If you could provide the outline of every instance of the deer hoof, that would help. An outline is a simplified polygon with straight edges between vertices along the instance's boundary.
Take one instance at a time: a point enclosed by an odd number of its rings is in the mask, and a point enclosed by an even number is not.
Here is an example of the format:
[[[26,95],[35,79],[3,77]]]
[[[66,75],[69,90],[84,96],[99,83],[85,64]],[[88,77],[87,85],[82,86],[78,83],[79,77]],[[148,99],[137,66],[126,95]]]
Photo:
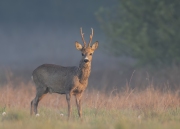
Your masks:
[[[36,117],[39,117],[41,115],[37,114],[36,113]]]
[[[4,112],[3,111],[2,116],[5,116],[6,114],[6,112]]]
[[[65,115],[61,113],[60,112],[60,116],[64,117],[63,116]]]

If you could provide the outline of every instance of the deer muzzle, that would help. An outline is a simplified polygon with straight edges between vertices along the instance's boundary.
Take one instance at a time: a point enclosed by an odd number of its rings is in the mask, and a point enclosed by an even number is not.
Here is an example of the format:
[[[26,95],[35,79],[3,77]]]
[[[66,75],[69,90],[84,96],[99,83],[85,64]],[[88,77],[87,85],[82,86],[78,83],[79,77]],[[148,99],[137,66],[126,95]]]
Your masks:
[[[89,60],[86,56],[84,60],[85,63],[89,62]]]

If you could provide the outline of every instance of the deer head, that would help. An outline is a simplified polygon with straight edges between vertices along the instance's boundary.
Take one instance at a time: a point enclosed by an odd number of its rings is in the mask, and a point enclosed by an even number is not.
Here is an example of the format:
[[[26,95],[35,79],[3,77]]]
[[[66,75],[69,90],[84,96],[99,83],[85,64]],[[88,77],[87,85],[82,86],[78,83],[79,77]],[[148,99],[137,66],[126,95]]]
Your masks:
[[[87,64],[91,62],[92,60],[92,56],[95,50],[97,49],[98,45],[98,41],[96,41],[92,46],[91,44],[93,36],[93,30],[91,27],[92,32],[90,36],[90,40],[88,44],[88,46],[87,46],[85,41],[84,38],[84,33],[82,33],[82,28],[80,28],[80,32],[82,40],[84,44],[83,46],[79,43],[76,41],[75,43],[76,49],[82,52],[82,61]]]

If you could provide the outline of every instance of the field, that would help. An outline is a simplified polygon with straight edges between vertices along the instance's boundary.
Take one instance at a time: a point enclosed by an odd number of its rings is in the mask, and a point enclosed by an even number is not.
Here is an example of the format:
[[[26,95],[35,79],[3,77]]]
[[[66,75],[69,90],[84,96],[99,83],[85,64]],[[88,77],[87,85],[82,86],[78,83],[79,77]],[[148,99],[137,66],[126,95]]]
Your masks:
[[[172,91],[167,88],[161,89],[156,89],[151,85],[147,87],[142,90],[132,89],[127,86],[123,89],[119,91],[113,90],[108,93],[104,93],[100,91],[94,90],[85,90],[82,106],[83,110],[83,118],[81,119],[78,118],[76,106],[73,98],[72,100],[73,106],[72,118],[67,122],[67,106],[66,101],[64,95],[52,94],[48,94],[40,101],[39,106],[39,117],[34,116],[30,116],[30,101],[34,98],[35,94],[35,88],[32,82],[27,83],[29,84],[22,83],[16,87],[13,86],[13,82],[10,82],[5,85],[0,87],[0,129],[57,129],[61,128],[66,129],[170,129],[180,129],[180,95],[179,91]],[[6,115],[2,115],[5,111]]]

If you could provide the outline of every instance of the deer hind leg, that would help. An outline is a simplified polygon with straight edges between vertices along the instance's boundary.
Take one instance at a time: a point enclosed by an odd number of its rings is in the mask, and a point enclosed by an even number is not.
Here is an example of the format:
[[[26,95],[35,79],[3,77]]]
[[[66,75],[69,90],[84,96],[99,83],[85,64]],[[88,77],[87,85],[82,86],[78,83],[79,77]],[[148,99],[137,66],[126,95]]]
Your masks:
[[[33,113],[33,109],[34,111],[34,113],[37,114],[38,113],[37,109],[39,101],[41,100],[46,93],[48,93],[48,88],[42,87],[44,88],[38,89],[37,88],[36,96],[31,102],[31,107],[30,112],[31,116]]]

